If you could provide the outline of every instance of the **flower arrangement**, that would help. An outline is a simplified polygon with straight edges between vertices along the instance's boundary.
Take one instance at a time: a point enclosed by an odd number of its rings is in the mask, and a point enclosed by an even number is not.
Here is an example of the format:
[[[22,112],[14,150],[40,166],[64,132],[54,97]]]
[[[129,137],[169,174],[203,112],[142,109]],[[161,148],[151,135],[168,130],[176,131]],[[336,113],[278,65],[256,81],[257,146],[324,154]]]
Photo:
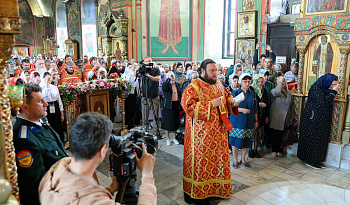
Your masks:
[[[73,85],[63,84],[58,86],[58,91],[59,89],[61,99],[64,106],[71,104],[77,97],[78,93],[79,93],[78,88],[76,85],[72,84]]]
[[[133,89],[133,85],[128,81],[120,78],[116,79],[102,79],[86,81],[80,84],[75,84],[69,85],[65,84],[58,86],[58,88],[60,92],[62,102],[65,106],[68,105],[73,102],[74,98],[75,100],[79,94],[82,94],[87,92],[91,92],[97,90],[114,90],[115,95],[118,95],[124,92],[125,93],[129,93]]]

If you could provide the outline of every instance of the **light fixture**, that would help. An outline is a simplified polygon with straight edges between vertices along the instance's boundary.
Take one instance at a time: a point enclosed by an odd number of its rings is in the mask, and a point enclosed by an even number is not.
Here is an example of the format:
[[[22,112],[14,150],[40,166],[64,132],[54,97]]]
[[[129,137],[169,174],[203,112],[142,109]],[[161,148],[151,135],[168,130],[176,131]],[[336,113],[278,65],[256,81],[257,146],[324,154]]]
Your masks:
[[[22,106],[24,102],[25,98],[24,99],[25,94],[24,96],[25,89],[24,91],[24,85],[15,85],[13,86],[9,86],[9,94],[11,106],[13,108],[17,111],[16,112],[17,116],[19,114],[19,110],[20,106]]]

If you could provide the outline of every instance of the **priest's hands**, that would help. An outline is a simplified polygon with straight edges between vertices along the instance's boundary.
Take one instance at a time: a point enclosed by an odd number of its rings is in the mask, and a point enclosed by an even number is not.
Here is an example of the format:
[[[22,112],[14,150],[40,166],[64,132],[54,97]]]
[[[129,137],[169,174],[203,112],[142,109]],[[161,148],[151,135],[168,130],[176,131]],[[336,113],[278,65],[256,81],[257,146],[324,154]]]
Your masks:
[[[233,99],[231,103],[232,107],[237,107],[239,105],[237,104],[236,103],[236,102],[234,98]]]
[[[213,99],[214,106],[217,107],[221,105],[222,104],[221,97]]]

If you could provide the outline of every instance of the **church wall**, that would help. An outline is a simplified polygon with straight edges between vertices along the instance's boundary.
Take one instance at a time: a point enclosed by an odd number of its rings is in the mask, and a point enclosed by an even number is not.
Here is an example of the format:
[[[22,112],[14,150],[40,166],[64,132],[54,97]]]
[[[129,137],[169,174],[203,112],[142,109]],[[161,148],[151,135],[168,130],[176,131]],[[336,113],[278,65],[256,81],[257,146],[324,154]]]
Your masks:
[[[174,12],[173,17],[177,20],[172,23],[172,26],[165,25],[164,17],[166,13],[161,13],[161,7],[164,8],[168,5],[162,4],[160,0],[151,1],[149,0],[142,0],[141,7],[142,46],[141,51],[142,51],[141,58],[147,56],[151,56],[153,60],[170,63],[177,61],[181,61],[190,60],[199,61],[203,60],[204,54],[204,43],[205,11],[205,1],[191,0],[177,0],[172,2]],[[166,29],[172,29],[173,34],[173,39],[167,39],[166,34]]]
[[[79,58],[83,57],[82,56],[82,45],[81,26],[81,21],[80,4],[80,0],[76,0],[69,4],[66,4],[67,21],[68,37],[70,37],[70,38],[78,43],[78,48]]]
[[[43,54],[44,50],[43,40],[47,37],[54,38],[55,36],[55,20],[53,15],[48,17],[38,16],[34,16],[30,4],[25,0],[19,0],[18,2],[20,14],[21,22],[21,34],[15,35],[15,47],[18,48],[17,51],[21,50],[23,51],[27,50],[27,52],[20,52],[22,56],[22,54],[35,55],[39,54]]]
[[[34,17],[35,23],[35,29],[36,45],[36,54],[42,54],[43,56],[44,50],[44,46],[43,41],[44,39],[42,37],[44,34],[43,30],[44,26],[44,18],[36,17]]]
[[[15,35],[15,45],[16,47],[20,47],[24,49],[28,48],[28,54],[33,54],[29,51],[33,50],[35,52],[34,48],[35,44],[35,37],[34,28],[35,30],[34,23],[34,17],[32,13],[31,9],[27,1],[23,0],[19,0],[18,3],[20,19],[21,19],[21,34]],[[21,55],[19,49],[17,49],[18,54]]]

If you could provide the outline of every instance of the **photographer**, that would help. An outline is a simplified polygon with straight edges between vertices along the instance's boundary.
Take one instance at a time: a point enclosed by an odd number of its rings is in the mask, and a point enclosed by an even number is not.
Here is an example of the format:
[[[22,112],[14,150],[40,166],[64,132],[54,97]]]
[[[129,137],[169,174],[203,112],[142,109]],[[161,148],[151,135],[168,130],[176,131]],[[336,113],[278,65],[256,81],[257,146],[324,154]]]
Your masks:
[[[147,69],[146,70],[145,75],[144,82],[142,85],[142,96],[150,101],[152,101],[153,105],[154,105],[156,118],[158,118],[159,104],[159,99],[158,95],[159,95],[158,89],[160,78],[160,71],[159,69],[154,67],[152,61],[153,60],[149,57],[144,57],[143,67]],[[147,121],[148,117],[150,108],[150,102],[149,101],[148,106],[144,107],[146,105],[141,105],[143,106],[142,111],[143,109],[143,116]],[[143,68],[139,69],[142,70]]]
[[[112,122],[104,115],[97,113],[84,113],[79,116],[71,127],[69,140],[72,157],[64,158],[52,166],[42,180],[39,187],[39,195],[41,204],[116,204],[113,199],[113,194],[120,188],[115,177],[113,177],[113,182],[108,186],[104,188],[100,186],[95,176],[95,170],[104,159],[108,150],[109,142],[113,126]],[[141,159],[136,158],[136,163],[138,167],[142,172],[142,182],[140,189],[138,204],[156,204],[157,196],[154,184],[153,171],[155,160],[153,156],[147,153],[145,146],[142,144],[143,153]]]

